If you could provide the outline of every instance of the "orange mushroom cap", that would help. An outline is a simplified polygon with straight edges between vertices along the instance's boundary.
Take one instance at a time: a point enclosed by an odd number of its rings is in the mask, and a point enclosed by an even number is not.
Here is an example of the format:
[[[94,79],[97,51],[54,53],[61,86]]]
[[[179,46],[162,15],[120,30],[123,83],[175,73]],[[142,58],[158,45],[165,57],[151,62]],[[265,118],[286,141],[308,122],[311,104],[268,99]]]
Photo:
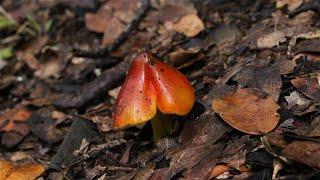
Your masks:
[[[114,125],[116,128],[120,128],[145,122],[151,119],[155,116],[157,109],[164,114],[174,114],[182,116],[188,114],[192,108],[195,101],[195,95],[193,87],[185,76],[177,70],[172,67],[171,66],[160,61],[150,52],[142,52],[135,57],[130,67],[126,78],[123,84],[116,101],[114,117],[115,122]]]

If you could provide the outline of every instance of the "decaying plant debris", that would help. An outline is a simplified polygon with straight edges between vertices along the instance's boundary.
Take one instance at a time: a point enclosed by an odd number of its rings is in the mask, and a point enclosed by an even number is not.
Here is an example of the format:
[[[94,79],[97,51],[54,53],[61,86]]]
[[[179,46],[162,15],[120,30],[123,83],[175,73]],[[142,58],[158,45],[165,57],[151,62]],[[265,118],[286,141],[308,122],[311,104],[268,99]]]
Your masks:
[[[2,0],[0,6],[0,179],[20,178],[69,179],[223,179],[231,178],[240,179],[304,179],[319,178],[320,122],[319,106],[320,96],[320,5],[318,0],[166,0],[100,0],[20,1]],[[113,117],[115,101],[132,60],[140,52],[149,50],[184,74],[190,81],[196,92],[196,102],[188,115],[175,118],[175,132],[154,142],[150,123],[117,131],[113,125]],[[21,176],[22,171],[29,175]]]

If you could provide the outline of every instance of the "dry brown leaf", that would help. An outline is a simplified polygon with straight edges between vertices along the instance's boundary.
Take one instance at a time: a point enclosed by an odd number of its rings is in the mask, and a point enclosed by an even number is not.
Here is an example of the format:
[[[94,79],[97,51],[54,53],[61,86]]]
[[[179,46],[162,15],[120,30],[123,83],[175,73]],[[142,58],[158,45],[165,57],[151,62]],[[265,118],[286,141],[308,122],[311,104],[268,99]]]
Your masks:
[[[287,7],[289,11],[293,11],[297,8],[302,5],[303,1],[304,0],[277,0],[276,4],[276,8],[282,8],[287,5]]]
[[[286,41],[285,33],[281,31],[276,31],[269,34],[267,34],[261,37],[257,40],[257,46],[260,48],[272,48],[272,47],[280,44]]]
[[[41,52],[42,48],[46,45],[49,39],[49,37],[47,36],[41,36],[25,44],[26,47],[22,49],[17,50],[16,53],[17,58],[21,59],[22,60],[33,70],[39,70],[40,68],[40,63],[38,59],[36,57],[37,54]]]
[[[250,134],[257,135],[264,134],[269,132],[275,128],[279,120],[279,116],[277,112],[279,108],[278,104],[269,96],[265,97],[262,92],[257,89],[240,89],[232,94],[226,95],[219,99],[213,100],[212,105],[213,110],[219,114],[222,118],[225,121],[234,128],[240,131]]]
[[[104,14],[98,12],[97,14],[91,13],[86,13],[85,16],[85,20],[86,28],[91,31],[99,33],[103,33],[108,25],[108,19],[112,16],[105,13],[102,13]]]
[[[108,45],[114,42],[120,35],[125,29],[126,25],[132,21],[137,11],[141,6],[141,0],[109,0],[102,5],[96,13],[85,13],[85,22],[87,30],[93,31],[99,33],[104,33],[102,44],[104,45]]]
[[[307,165],[311,167],[320,168],[320,145],[317,143],[309,141],[295,141],[286,146],[282,152],[284,156],[288,157],[288,158],[299,162]]]
[[[112,18],[108,23],[108,25],[105,30],[104,33],[103,40],[102,44],[104,45],[108,45],[114,42],[120,35],[123,31],[125,27],[125,23],[124,25],[120,20],[116,18]]]
[[[45,172],[45,167],[41,164],[33,164],[19,165],[17,166],[13,164],[14,163],[8,161],[0,160],[0,180],[28,180],[35,179],[43,173]]]
[[[227,171],[231,168],[230,167],[226,165],[222,164],[217,164],[219,165],[214,166],[212,169],[208,179],[211,179],[218,176]]]
[[[302,78],[296,78],[292,80],[291,81],[294,86],[301,92],[308,97],[314,100],[319,102],[320,100],[320,87],[319,80],[316,78],[306,78],[300,77]]]
[[[28,126],[24,126],[20,123],[20,126],[19,124],[15,124],[15,122],[25,122],[27,121],[31,114],[32,113],[28,110],[24,108],[15,108],[13,109],[9,109],[0,114],[0,131],[9,131],[13,130],[21,133],[22,134],[28,133],[29,131],[29,130],[25,130],[26,127],[28,129]]]
[[[7,176],[8,177],[9,176],[11,171],[13,170],[14,166],[13,164],[7,161],[4,161],[0,160],[0,180],[5,180]]]
[[[173,25],[173,29],[178,32],[184,33],[185,35],[189,37],[193,37],[200,33],[204,28],[204,25],[202,21],[197,15],[193,14],[189,14],[182,17],[178,22]]]
[[[61,66],[61,65],[58,59],[54,57],[49,58],[44,64],[41,64],[41,66],[39,70],[38,71],[37,70],[35,75],[41,78],[42,79],[46,79],[50,77],[54,77],[56,78],[60,76]]]

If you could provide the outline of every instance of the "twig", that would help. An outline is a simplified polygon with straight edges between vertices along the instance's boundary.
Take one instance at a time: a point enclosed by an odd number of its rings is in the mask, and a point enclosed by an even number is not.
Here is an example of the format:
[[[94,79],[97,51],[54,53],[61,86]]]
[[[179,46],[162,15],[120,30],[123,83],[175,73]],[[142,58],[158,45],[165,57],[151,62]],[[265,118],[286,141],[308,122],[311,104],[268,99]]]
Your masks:
[[[9,13],[7,13],[5,9],[0,5],[0,14],[1,14],[11,21],[15,23],[17,23]]]
[[[106,170],[111,171],[131,171],[136,170],[136,168],[126,167],[122,167],[112,166],[108,166]]]
[[[68,94],[64,95],[55,101],[53,104],[58,107],[63,108],[78,108],[86,104],[86,103],[103,94],[107,91],[118,86],[122,81],[128,68],[129,68],[130,62],[129,60],[125,60],[113,67],[113,68],[105,70],[99,77],[92,81],[86,84],[77,92],[73,94]]]
[[[82,154],[82,156],[76,159],[71,163],[70,164],[69,168],[79,163],[89,159],[95,158],[103,152],[107,151],[106,150],[116,146],[118,146],[122,144],[127,142],[126,140],[122,139],[118,139],[116,140],[102,144],[98,145],[95,147],[91,149],[86,153]]]

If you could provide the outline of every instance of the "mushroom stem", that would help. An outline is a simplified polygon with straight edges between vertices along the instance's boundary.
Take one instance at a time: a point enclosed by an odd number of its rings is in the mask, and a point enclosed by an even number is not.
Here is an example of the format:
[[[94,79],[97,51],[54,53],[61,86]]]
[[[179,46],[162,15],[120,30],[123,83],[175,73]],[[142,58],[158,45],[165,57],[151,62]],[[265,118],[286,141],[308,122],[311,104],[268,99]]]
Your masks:
[[[159,111],[157,111],[156,115],[151,119],[151,123],[153,132],[153,136],[154,140],[157,140],[173,132],[174,128],[174,121],[172,118],[172,116],[164,114]]]

